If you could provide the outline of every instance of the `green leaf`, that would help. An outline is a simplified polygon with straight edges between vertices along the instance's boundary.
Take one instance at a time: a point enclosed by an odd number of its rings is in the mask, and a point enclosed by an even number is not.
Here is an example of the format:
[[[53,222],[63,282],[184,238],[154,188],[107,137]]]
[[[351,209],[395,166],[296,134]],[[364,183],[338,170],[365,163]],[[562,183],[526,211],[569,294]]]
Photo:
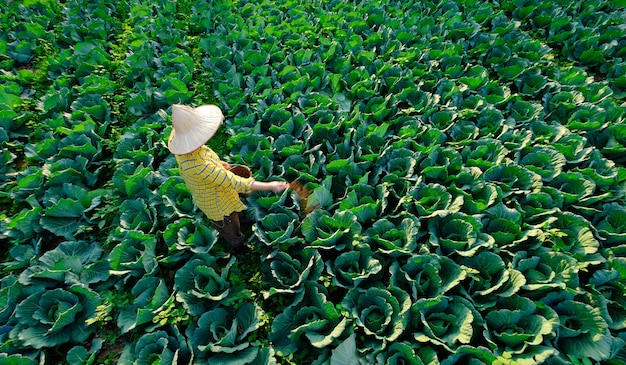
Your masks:
[[[140,279],[131,289],[131,293],[134,298],[132,304],[121,308],[117,320],[117,324],[123,334],[135,329],[145,325],[151,323],[159,311],[161,307],[168,299],[170,295],[166,286],[163,280],[155,277],[149,277],[147,276]]]
[[[583,303],[571,300],[566,300],[557,304],[553,309],[557,312],[560,324],[559,331],[559,337],[557,341],[557,346],[568,354],[580,358],[588,357],[594,360],[599,361],[609,359],[611,355],[612,337],[609,331],[606,323],[599,309]]]
[[[472,66],[463,76],[459,78],[459,81],[468,86],[470,90],[478,90],[483,86],[489,81],[487,69],[481,66]]]
[[[356,336],[354,333],[333,350],[332,351],[331,359],[330,360],[333,365],[357,365],[360,363],[355,340]]]

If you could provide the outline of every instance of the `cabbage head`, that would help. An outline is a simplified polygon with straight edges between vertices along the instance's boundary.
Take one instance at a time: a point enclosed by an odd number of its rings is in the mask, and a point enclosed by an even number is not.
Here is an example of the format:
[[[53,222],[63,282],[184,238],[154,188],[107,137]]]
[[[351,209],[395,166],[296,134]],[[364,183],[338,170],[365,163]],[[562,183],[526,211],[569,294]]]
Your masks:
[[[269,258],[268,264],[262,266],[262,273],[264,277],[264,283],[271,287],[263,293],[266,298],[277,293],[292,293],[301,292],[304,288],[304,283],[309,280],[318,280],[324,268],[324,264],[318,251],[314,249],[304,249],[291,255],[287,252],[276,252],[274,256]]]
[[[485,215],[483,221],[484,231],[494,238],[500,248],[504,248],[511,245],[514,245],[525,238],[530,233],[527,231],[522,231],[523,226],[523,221],[522,214],[515,209],[510,208],[501,202],[500,202],[484,211]]]
[[[422,234],[420,231],[420,222],[418,218],[411,214],[405,214],[402,219],[398,218],[383,218],[377,221],[366,231],[365,235],[376,252],[385,254],[392,258],[405,257],[414,252],[417,247],[417,240]]]
[[[561,289],[569,288],[574,289],[579,287],[578,273],[580,269],[576,260],[571,256],[561,252],[555,252],[547,248],[544,248],[534,251],[532,255],[527,252],[521,252],[516,255],[513,261],[514,268],[522,274],[527,282],[521,288],[529,291],[533,297],[550,291],[556,288]]]
[[[112,270],[111,274],[120,275],[129,274],[133,276],[140,277],[144,275],[154,273],[158,268],[158,263],[156,259],[156,237],[139,231],[127,231],[118,229],[112,234],[110,239],[112,243],[117,243],[109,255],[110,266]]]
[[[517,295],[498,300],[497,306],[485,315],[485,325],[484,336],[487,340],[492,350],[496,354],[511,358],[523,364],[541,363],[554,354],[554,349],[544,345],[547,341],[553,339],[559,326],[559,319],[555,311],[544,305],[538,305],[531,300]]]
[[[18,322],[10,333],[11,338],[20,340],[24,345],[38,349],[57,346],[68,343],[79,344],[85,342],[96,329],[88,326],[86,320],[94,316],[96,307],[101,303],[101,298],[94,292],[82,285],[77,284],[66,288],[58,288],[50,290],[42,290],[34,292],[17,305],[15,309],[15,317]]]
[[[152,323],[157,314],[161,309],[162,305],[166,303],[170,297],[169,291],[163,279],[151,276],[143,276],[134,286],[130,291],[134,299],[133,303],[122,308],[119,313],[117,321],[119,327],[124,334],[138,327]]]
[[[474,365],[506,365],[510,364],[510,361],[499,358],[488,349],[481,346],[476,347],[468,345],[465,345],[460,347],[446,358],[441,361],[441,365],[471,364]]]
[[[367,337],[366,346],[376,349],[382,349],[400,337],[404,332],[408,324],[408,318],[411,301],[408,293],[400,289],[394,288],[371,287],[367,289],[357,288],[350,290],[342,302],[342,306],[347,310],[350,315],[355,321],[358,327],[362,328]]]
[[[281,351],[285,355],[310,346],[321,349],[329,346],[344,333],[350,321],[342,315],[332,302],[328,300],[326,290],[313,282],[305,283],[305,294],[302,300],[293,303],[277,316],[272,324],[272,330],[269,337],[276,349]]]
[[[118,361],[118,364],[140,365],[145,364],[181,365],[190,363],[193,356],[185,338],[176,328],[172,327],[169,331],[163,330],[159,330],[142,334],[136,341],[126,345]]]
[[[467,274],[461,267],[450,258],[436,254],[419,254],[411,257],[403,265],[398,261],[393,262],[389,269],[391,276],[391,282],[395,287],[400,288],[410,293],[413,300],[435,298],[445,294],[457,286],[466,278]]]
[[[266,245],[271,247],[280,245],[282,247],[286,247],[291,246],[299,242],[302,239],[296,235],[296,228],[299,221],[298,215],[296,213],[289,211],[276,213],[270,213],[263,216],[253,227],[253,231],[258,239]]]
[[[598,233],[603,239],[602,244],[609,247],[626,244],[626,208],[623,206],[616,203],[609,204],[605,204],[602,211],[595,217],[594,225],[598,231]]]
[[[613,341],[620,341],[612,336],[606,319],[607,313],[602,307],[589,304],[579,300],[570,293],[561,291],[548,294],[542,301],[553,309],[558,316],[558,329],[555,341],[555,347],[563,353],[578,358],[590,358],[597,361],[605,360],[610,358],[612,349],[615,345]]]
[[[312,247],[326,250],[331,249],[342,250],[347,247],[351,247],[357,235],[361,233],[361,226],[358,222],[356,216],[351,211],[341,211],[331,215],[327,211],[318,209],[314,211],[303,220],[301,229],[307,243]]]
[[[210,227],[204,222],[200,220],[192,220],[187,218],[183,218],[168,225],[163,233],[163,238],[168,248],[168,256],[162,261],[171,263],[187,259],[185,253],[191,252],[197,254],[207,254],[213,247],[218,240],[217,231]]]
[[[566,253],[570,255],[576,259],[582,268],[589,265],[603,263],[606,259],[599,253],[600,243],[594,234],[595,229],[588,220],[581,216],[570,212],[562,212],[551,225],[552,231],[559,233],[552,235],[550,240],[546,241],[546,244],[551,244],[553,250]]]
[[[459,210],[467,214],[478,214],[494,204],[496,200],[500,199],[501,194],[500,190],[494,183],[484,181],[483,173],[478,167],[467,167],[459,173],[448,189],[448,191],[459,199],[463,203]]]
[[[518,292],[526,282],[525,277],[517,270],[507,266],[499,255],[489,251],[483,251],[476,255],[468,258],[464,258],[460,263],[468,270],[468,278],[472,280],[461,289],[471,298],[473,298],[474,305],[486,308],[495,304],[495,300],[499,297],[508,297]]]
[[[462,196],[454,196],[449,192],[447,188],[440,184],[436,183],[420,184],[409,192],[407,196],[403,199],[403,205],[407,211],[412,213],[421,218],[428,218],[439,215],[445,215],[454,212],[458,212],[463,205],[464,200]]]
[[[386,349],[375,354],[375,359],[367,363],[379,365],[431,365],[438,364],[437,353],[433,347],[425,346],[421,345],[417,348],[414,344],[407,342],[395,342]]]
[[[261,309],[252,303],[244,303],[236,309],[218,307],[202,315],[195,326],[189,327],[187,331],[187,336],[192,347],[198,353],[200,358],[209,358],[207,363],[221,363],[217,361],[213,362],[210,357],[214,355],[219,356],[220,361],[231,364],[246,364],[256,357],[258,350],[247,341],[248,336],[261,326],[260,319],[263,313]]]
[[[379,276],[378,274],[382,271],[383,265],[379,259],[374,254],[368,245],[361,245],[356,247],[352,250],[343,252],[333,260],[326,261],[327,272],[333,277],[332,283],[338,286],[346,288],[350,288],[359,286],[361,282],[367,281],[374,282],[378,280]]]
[[[167,211],[166,215],[170,217],[190,217],[194,215],[196,208],[189,190],[182,182],[182,178],[179,176],[171,176],[160,186],[159,191],[163,199]]]
[[[52,250],[46,252],[39,258],[38,263],[34,263],[25,270],[20,276],[20,282],[25,285],[31,285],[38,282],[43,283],[58,282],[70,285],[81,283],[87,286],[107,280],[109,276],[109,264],[103,257],[103,250],[97,242],[79,241],[67,241],[60,244]]]
[[[520,203],[520,205],[525,214],[525,222],[529,224],[541,224],[548,218],[554,215],[563,205],[563,197],[561,192],[557,189],[547,186],[543,186],[540,191],[529,193]]]
[[[177,293],[177,297],[189,308],[190,314],[195,315],[200,315],[205,312],[206,307],[202,304],[206,301],[219,302],[228,296],[231,288],[228,279],[229,270],[235,261],[234,257],[223,267],[219,267],[215,259],[210,256],[204,256],[204,258],[197,258],[189,261],[175,273],[175,278],[174,289]]]
[[[425,343],[435,346],[440,346],[453,353],[460,345],[469,345],[484,321],[479,313],[469,301],[459,296],[446,297],[440,296],[433,299],[427,299],[419,300],[411,307],[411,320],[414,331],[413,335],[418,342]]]
[[[444,256],[454,254],[464,257],[468,257],[474,255],[479,249],[493,246],[495,240],[483,231],[482,223],[475,217],[459,212],[440,217],[436,217],[428,221],[428,231],[430,232],[429,243],[436,248],[436,252]]]
[[[529,149],[521,151],[522,155],[520,158],[519,163],[528,169],[538,174],[544,182],[548,182],[561,173],[566,163],[566,157],[552,146],[537,145]]]

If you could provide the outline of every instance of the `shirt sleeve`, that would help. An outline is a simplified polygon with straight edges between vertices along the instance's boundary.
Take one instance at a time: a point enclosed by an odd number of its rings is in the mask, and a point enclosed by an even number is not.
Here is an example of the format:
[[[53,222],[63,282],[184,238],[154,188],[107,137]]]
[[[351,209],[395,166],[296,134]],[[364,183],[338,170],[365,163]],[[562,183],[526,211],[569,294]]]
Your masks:
[[[213,186],[217,186],[228,189],[232,189],[239,193],[250,193],[255,178],[244,178],[236,175],[224,168],[219,160],[202,158],[190,161],[185,166],[181,166],[191,178],[199,182]]]

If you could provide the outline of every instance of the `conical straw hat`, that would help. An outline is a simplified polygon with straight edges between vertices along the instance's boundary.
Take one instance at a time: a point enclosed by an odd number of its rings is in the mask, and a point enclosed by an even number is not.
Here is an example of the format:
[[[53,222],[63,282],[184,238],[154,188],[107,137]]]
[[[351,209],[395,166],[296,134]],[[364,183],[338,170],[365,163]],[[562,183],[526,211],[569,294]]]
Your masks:
[[[184,154],[192,152],[206,143],[216,132],[223,120],[223,115],[219,107],[212,105],[205,105],[194,108],[186,105],[179,105],[177,104],[172,106],[172,120],[173,128],[169,138],[168,149],[175,154]]]

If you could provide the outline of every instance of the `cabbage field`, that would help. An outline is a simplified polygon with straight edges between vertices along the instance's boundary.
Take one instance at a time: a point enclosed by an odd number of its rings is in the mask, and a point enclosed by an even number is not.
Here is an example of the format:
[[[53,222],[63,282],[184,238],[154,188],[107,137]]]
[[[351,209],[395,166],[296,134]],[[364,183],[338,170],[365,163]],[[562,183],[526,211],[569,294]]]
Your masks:
[[[0,0],[0,248],[2,255],[0,290],[0,364],[252,364],[370,365],[377,364],[625,364],[626,358],[626,5],[625,0],[365,0],[361,1],[319,0]],[[282,193],[255,192],[245,200],[255,224],[245,229],[253,251],[233,257],[192,199],[165,144],[171,129],[171,104],[218,104],[226,114],[225,125],[209,143],[227,162],[249,165],[258,180],[300,181],[313,191],[306,200],[289,190]]]

